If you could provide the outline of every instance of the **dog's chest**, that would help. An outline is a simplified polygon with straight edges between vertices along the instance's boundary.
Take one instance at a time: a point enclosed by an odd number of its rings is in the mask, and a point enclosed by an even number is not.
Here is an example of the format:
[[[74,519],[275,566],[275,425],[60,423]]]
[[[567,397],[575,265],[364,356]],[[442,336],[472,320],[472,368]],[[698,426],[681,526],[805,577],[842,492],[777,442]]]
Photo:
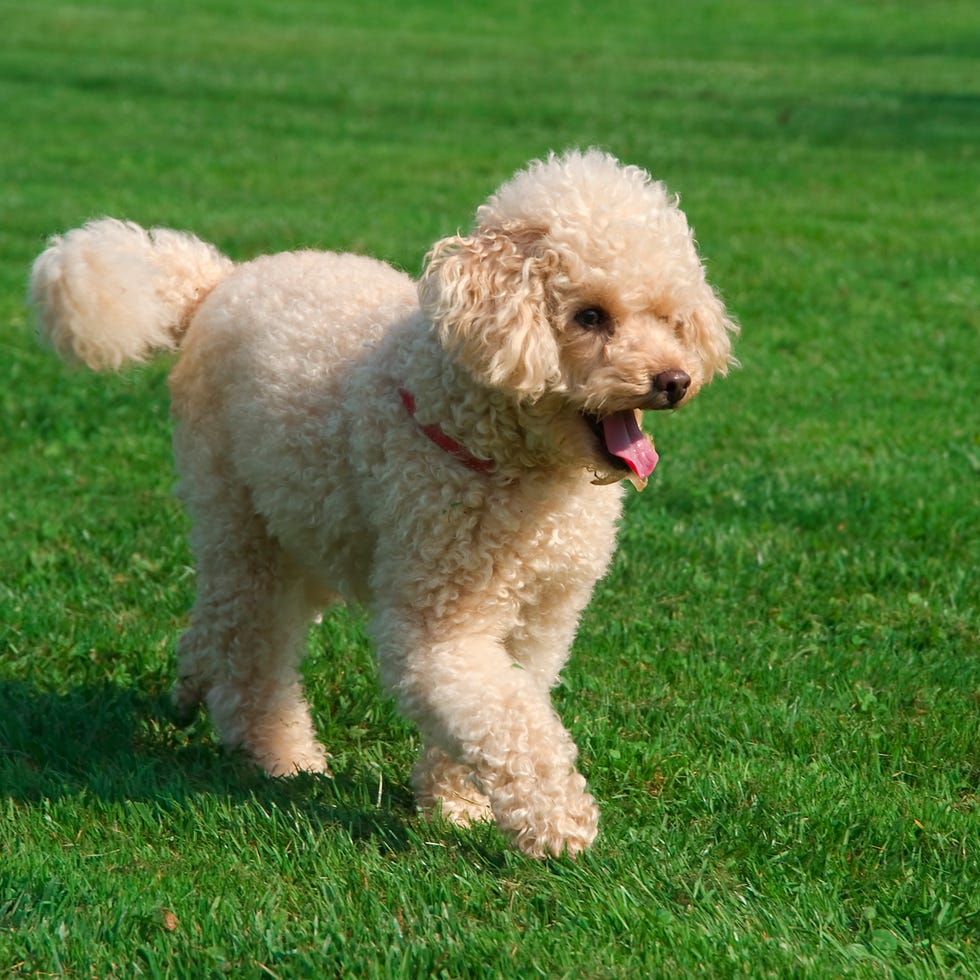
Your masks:
[[[564,492],[560,489],[534,500],[522,508],[521,529],[517,546],[521,554],[521,561],[528,570],[543,579],[567,579],[576,577],[578,571],[591,581],[604,571],[614,550],[616,529],[621,511],[621,490],[617,487],[594,487],[589,485],[578,492]]]
[[[405,543],[406,549],[419,548],[422,560],[442,567],[452,576],[494,579],[497,589],[531,592],[552,582],[593,581],[605,570],[614,549],[616,526],[621,508],[621,495],[617,487],[567,486],[550,480],[528,481],[523,486],[498,488],[449,502],[449,506],[430,510],[424,520],[425,530]]]

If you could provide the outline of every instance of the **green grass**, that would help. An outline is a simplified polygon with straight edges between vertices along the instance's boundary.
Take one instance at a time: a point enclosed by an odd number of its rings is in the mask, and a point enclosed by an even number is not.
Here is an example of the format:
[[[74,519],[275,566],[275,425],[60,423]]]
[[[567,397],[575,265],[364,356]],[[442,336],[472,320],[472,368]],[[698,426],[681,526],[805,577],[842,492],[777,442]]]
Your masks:
[[[0,974],[86,976],[895,976],[980,976],[980,661],[978,654],[980,191],[980,16],[974,2],[708,2],[418,4],[248,0],[70,3],[0,0],[0,805]],[[528,158],[573,144],[598,144],[650,169],[681,193],[715,280],[743,323],[742,368],[676,416],[654,420],[662,464],[645,494],[631,496],[615,566],[594,597],[556,701],[582,749],[583,766],[604,811],[598,845],[578,862],[532,863],[507,850],[492,828],[463,833],[419,820],[406,785],[416,737],[379,694],[359,611],[338,611],[310,636],[309,690],[338,778],[270,781],[216,749],[206,723],[178,732],[167,719],[173,648],[193,593],[184,517],[172,499],[164,364],[110,378],[68,372],[34,345],[22,299],[28,267],[47,235],[102,213],[194,230],[237,258],[298,244],[367,251],[415,272],[429,243],[467,224],[475,204]]]

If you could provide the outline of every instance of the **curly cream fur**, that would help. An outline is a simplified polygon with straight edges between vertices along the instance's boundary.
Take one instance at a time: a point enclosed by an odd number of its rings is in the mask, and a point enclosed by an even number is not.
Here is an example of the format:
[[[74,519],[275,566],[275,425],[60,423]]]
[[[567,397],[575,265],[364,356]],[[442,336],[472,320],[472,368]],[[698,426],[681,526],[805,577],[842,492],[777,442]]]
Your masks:
[[[368,604],[383,683],[422,732],[423,748],[412,778],[420,806],[460,823],[491,818],[522,852],[535,856],[578,853],[595,839],[598,812],[575,765],[576,747],[551,706],[549,692],[566,660],[580,614],[613,553],[621,496],[622,469],[601,447],[585,416],[666,407],[650,384],[663,372],[683,372],[690,384],[670,407],[682,405],[730,362],[731,321],[705,279],[685,217],[660,183],[596,150],[537,161],[511,179],[478,210],[474,231],[435,244],[420,283],[369,257],[312,252],[285,253],[235,265],[195,237],[103,219],[54,240],[35,264],[31,289],[42,333],[60,354],[100,369],[180,346],[171,380],[179,493],[192,517],[191,543],[197,562],[197,596],[189,627],[180,640],[175,703],[187,715],[203,702],[225,744],[243,747],[272,775],[328,768],[297,675],[305,628],[324,604],[339,596]],[[464,466],[424,434],[430,424],[493,468],[488,474]],[[609,316],[602,330],[587,329],[575,318],[584,307],[601,307]],[[412,392],[417,413],[406,412],[399,389]]]
[[[30,299],[37,307],[39,335],[63,358],[96,369],[119,369],[126,361],[141,360],[157,351],[177,348],[196,305],[233,266],[230,260],[192,235],[165,229],[146,230],[130,222],[102,218],[54,239],[33,264]]]

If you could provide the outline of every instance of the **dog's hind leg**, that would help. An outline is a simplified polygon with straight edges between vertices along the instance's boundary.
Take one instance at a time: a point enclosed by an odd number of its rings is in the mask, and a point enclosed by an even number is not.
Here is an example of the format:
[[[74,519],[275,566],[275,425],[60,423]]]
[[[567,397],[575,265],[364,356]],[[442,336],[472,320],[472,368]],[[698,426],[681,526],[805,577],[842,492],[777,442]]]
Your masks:
[[[232,588],[222,588],[231,583],[210,581],[200,588],[190,627],[179,644],[179,674],[173,697],[178,710],[203,696],[220,740],[226,747],[241,747],[271,775],[287,775],[300,770],[328,772],[327,757],[317,738],[297,670],[312,609],[307,604],[304,584],[270,566],[258,573],[252,555],[250,577],[239,578]]]
[[[197,595],[190,626],[178,644],[178,679],[172,696],[178,713],[187,716],[204,700],[221,741],[228,747],[241,747],[271,775],[285,775],[301,770],[327,772],[327,756],[316,735],[298,672],[307,628],[316,610],[306,581],[267,533],[244,493],[213,483],[211,500],[204,500],[200,478],[191,493],[183,493],[194,523],[190,540],[197,560]]]

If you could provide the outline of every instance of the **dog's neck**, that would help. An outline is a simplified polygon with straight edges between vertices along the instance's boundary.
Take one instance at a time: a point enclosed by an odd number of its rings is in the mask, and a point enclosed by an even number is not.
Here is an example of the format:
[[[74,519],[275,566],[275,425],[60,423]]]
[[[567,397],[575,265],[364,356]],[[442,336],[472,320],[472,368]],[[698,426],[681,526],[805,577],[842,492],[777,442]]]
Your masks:
[[[508,480],[519,478],[523,472],[544,467],[551,469],[569,464],[552,438],[556,428],[552,425],[553,410],[544,404],[524,405],[502,391],[481,385],[445,351],[431,332],[424,330],[402,335],[401,374],[395,380],[394,393],[425,435],[464,466]],[[411,396],[412,408],[408,409],[401,389]]]
[[[392,353],[390,363],[399,364],[398,373],[385,379],[391,393],[401,412],[412,416],[422,436],[441,446],[463,471],[474,468],[462,460],[473,459],[486,478],[495,483],[511,483],[535,472],[545,472],[562,483],[567,493],[580,483],[589,489],[594,474],[588,467],[588,456],[583,451],[582,440],[590,438],[578,415],[557,392],[532,402],[521,402],[506,392],[482,385],[444,349],[430,327],[421,318],[390,340],[400,349]],[[407,411],[401,388],[413,397],[414,411]]]
[[[433,423],[427,424],[418,423],[422,433],[440,448],[466,467],[476,472],[485,473],[491,472],[496,468],[493,459],[482,459],[471,454],[465,447],[445,433],[438,425]],[[414,395],[402,386],[398,391],[403,404],[409,415],[415,418],[416,412],[416,403]]]

